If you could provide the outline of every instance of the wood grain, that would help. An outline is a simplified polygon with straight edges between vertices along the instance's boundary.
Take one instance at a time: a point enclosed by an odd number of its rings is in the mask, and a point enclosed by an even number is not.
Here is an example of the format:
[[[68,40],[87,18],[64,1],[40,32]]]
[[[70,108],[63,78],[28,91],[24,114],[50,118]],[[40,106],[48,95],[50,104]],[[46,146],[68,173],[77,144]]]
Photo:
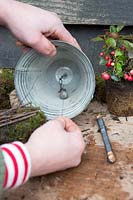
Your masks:
[[[133,17],[132,13],[133,7],[133,1],[131,0],[113,0],[109,1],[105,0],[72,0],[74,1],[68,0],[18,0],[22,2],[23,2],[43,8],[53,12],[55,12],[60,15],[61,18],[65,24],[92,24],[103,25],[116,24],[120,24],[133,25]]]

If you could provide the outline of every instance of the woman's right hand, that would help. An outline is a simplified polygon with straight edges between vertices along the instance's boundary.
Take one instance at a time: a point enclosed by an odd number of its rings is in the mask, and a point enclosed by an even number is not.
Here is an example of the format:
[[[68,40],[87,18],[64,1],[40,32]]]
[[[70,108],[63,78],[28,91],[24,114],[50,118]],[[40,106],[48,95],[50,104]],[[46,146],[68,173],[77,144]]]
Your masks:
[[[29,139],[29,140],[25,145],[30,153],[31,159],[32,168],[31,169],[31,176],[35,176],[42,175],[57,171],[62,170],[73,167],[79,165],[83,151],[84,151],[85,145],[81,132],[78,126],[71,120],[65,117],[60,117],[58,118],[50,121],[46,123],[36,130],[34,132]]]

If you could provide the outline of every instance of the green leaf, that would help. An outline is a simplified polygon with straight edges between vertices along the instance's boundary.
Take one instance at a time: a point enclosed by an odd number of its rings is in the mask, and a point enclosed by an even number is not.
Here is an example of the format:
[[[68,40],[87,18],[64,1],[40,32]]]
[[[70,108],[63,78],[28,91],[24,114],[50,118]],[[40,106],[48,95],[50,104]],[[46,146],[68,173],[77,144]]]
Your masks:
[[[115,52],[115,57],[119,56],[123,56],[124,55],[123,51],[117,49]]]
[[[127,40],[132,40],[133,39],[133,35],[131,34],[129,35],[121,35],[121,38]]]
[[[110,27],[110,32],[117,32],[117,27],[116,27],[112,25]]]
[[[116,75],[111,75],[111,79],[115,81],[120,81],[120,77],[119,79]]]
[[[120,63],[116,63],[115,68],[116,66],[116,73],[119,78],[123,76],[123,72],[122,71],[123,65]]]
[[[108,62],[102,57],[100,57],[100,61],[99,63],[100,65],[104,65]]]
[[[117,47],[116,46],[116,42],[115,39],[111,38],[109,38],[105,40],[105,43],[109,46],[113,48]]]
[[[90,40],[94,42],[103,41],[104,39],[98,36],[99,37],[96,37]]]
[[[123,77],[123,72],[121,71],[122,72],[118,72],[117,75],[119,78]]]
[[[125,62],[125,58],[122,56],[120,56],[118,60],[119,63],[123,66]]]
[[[104,54],[108,54],[109,52],[109,48],[106,46],[104,46],[102,50],[104,52],[106,53]]]
[[[129,42],[129,46],[130,46],[132,50],[133,48],[133,43]]]
[[[121,71],[122,71],[122,69],[123,65],[120,63],[118,62],[114,65],[116,66],[116,70]]]
[[[120,32],[124,27],[124,25],[118,25],[117,28],[117,32]]]
[[[133,49],[133,43],[132,43],[127,40],[120,40],[120,43],[128,49],[131,50],[129,49]]]

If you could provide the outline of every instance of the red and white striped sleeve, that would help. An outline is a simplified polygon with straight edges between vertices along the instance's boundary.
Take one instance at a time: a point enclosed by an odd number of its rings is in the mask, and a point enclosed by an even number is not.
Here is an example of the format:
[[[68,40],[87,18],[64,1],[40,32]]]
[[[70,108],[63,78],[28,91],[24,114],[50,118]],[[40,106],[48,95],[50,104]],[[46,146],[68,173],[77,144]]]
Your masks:
[[[23,144],[20,142],[13,142],[13,143],[1,145],[0,147],[2,151],[4,157],[5,169],[5,176],[3,186],[4,189],[12,189],[17,187],[23,184],[29,179],[31,171],[31,162],[30,155],[24,144]]]

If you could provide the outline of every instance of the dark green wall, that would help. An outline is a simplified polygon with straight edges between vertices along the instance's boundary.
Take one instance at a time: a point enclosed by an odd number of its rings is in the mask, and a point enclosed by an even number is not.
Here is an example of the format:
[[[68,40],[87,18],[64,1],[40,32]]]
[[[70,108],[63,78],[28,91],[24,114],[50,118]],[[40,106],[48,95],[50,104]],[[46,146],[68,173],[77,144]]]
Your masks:
[[[89,58],[93,65],[96,72],[101,70],[101,65],[99,68],[98,61],[98,56],[101,48],[101,44],[92,42],[89,40],[99,34],[101,34],[104,28],[108,28],[108,25],[113,24],[124,24],[127,26],[124,30],[124,33],[129,34],[133,34],[133,0],[18,0],[23,2],[43,8],[57,13],[61,18],[64,24],[68,24],[66,26],[79,42],[83,51],[84,51]],[[15,43],[16,39],[6,30],[0,26],[0,67],[15,67],[16,63],[21,55],[21,51],[20,48],[16,47]]]
[[[98,65],[99,57],[99,51],[100,53],[102,43],[96,43],[91,41],[91,37],[92,38],[99,34],[103,33],[103,30],[109,27],[110,26],[105,26],[87,25],[66,25],[66,27],[74,36],[78,41],[81,46],[82,49],[86,54],[89,58],[96,72],[102,69],[101,66]],[[18,60],[21,55],[21,51],[20,48],[15,45],[16,40],[6,29],[2,28],[0,28],[0,67],[15,67],[16,64]],[[123,34],[128,34],[132,33],[133,35],[133,27],[131,26],[127,27],[125,27],[123,31]]]

